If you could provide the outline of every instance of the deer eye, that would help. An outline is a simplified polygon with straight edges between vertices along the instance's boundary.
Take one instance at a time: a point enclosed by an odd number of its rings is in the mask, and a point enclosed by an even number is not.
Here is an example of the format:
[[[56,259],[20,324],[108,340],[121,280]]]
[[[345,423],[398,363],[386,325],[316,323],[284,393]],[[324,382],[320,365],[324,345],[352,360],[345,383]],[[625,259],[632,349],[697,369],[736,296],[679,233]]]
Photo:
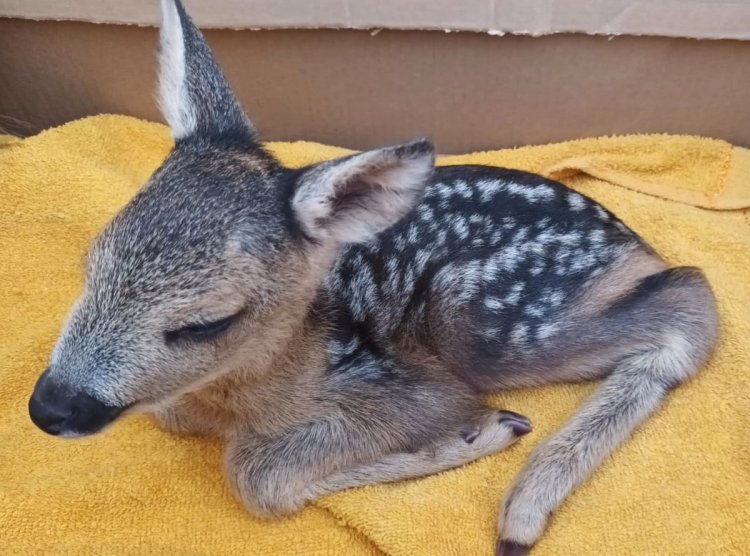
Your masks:
[[[223,333],[235,322],[242,311],[233,315],[217,320],[209,322],[201,322],[187,325],[175,330],[164,332],[166,344],[181,340],[186,340],[196,342],[202,342],[214,339]]]

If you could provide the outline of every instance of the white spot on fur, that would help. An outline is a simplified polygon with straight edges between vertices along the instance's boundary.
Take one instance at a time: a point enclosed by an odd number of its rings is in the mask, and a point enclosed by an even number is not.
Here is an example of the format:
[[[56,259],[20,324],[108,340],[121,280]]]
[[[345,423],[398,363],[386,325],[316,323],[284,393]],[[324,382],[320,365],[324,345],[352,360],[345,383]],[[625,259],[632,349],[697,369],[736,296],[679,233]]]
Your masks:
[[[516,304],[520,301],[522,293],[526,285],[522,282],[518,282],[511,287],[508,294],[504,297],[503,301],[508,304]]]
[[[597,261],[595,254],[581,250],[578,250],[575,255],[571,264],[568,270],[574,272],[589,268],[595,265]]]
[[[600,206],[595,204],[594,209],[599,219],[603,221],[608,221],[610,217],[608,213]]]
[[[511,332],[510,337],[512,343],[518,345],[523,344],[528,336],[528,326],[522,323],[516,325]]]
[[[499,299],[495,297],[487,297],[484,301],[485,306],[492,311],[498,311],[504,308],[504,303]]]
[[[485,203],[492,201],[495,195],[503,189],[502,182],[496,181],[483,180],[477,184],[478,188],[481,190],[481,201]]]
[[[454,190],[450,185],[443,183],[439,183],[435,185],[436,192],[444,199],[448,199],[454,194]]]
[[[527,227],[522,227],[517,230],[517,231],[513,238],[513,242],[515,242],[519,243],[524,241],[527,239],[529,232],[529,228]]]
[[[416,275],[414,267],[410,266],[405,269],[402,278],[401,287],[402,291],[412,291],[416,280]]]
[[[537,241],[527,244],[527,251],[532,254],[540,258],[545,256],[547,251],[547,245]]]
[[[500,268],[497,259],[493,257],[486,260],[484,264],[483,269],[482,278],[485,283],[493,281],[497,278]]]
[[[509,193],[521,196],[531,203],[534,203],[538,201],[549,201],[554,199],[554,190],[549,186],[542,184],[534,186],[529,186],[512,183],[505,184],[505,188]]]
[[[406,245],[406,239],[403,234],[398,234],[400,235],[393,237],[394,245],[398,251],[402,251],[405,249]]]
[[[523,256],[521,251],[518,245],[512,244],[503,250],[500,254],[501,255],[500,264],[506,271],[511,271],[515,270]]]
[[[564,244],[568,246],[574,246],[579,245],[582,239],[582,233],[578,231],[573,231],[562,234],[556,235],[553,239],[560,243]]]
[[[589,234],[589,240],[593,243],[598,245],[603,243],[605,239],[605,233],[602,229],[592,230]]]
[[[472,192],[466,182],[461,180],[454,183],[454,188],[457,194],[466,199],[470,199],[472,196]]]
[[[416,253],[414,259],[414,269],[417,274],[421,274],[425,267],[429,261],[431,256],[431,252],[425,249],[419,249]]]
[[[550,229],[546,229],[536,235],[536,241],[543,244],[551,242],[554,237],[556,237],[555,233]]]
[[[536,333],[536,337],[541,340],[546,339],[550,337],[559,330],[560,326],[558,323],[546,323],[539,326]]]
[[[419,238],[419,228],[416,223],[412,223],[409,228],[408,233],[407,239],[409,243],[414,244],[418,242]]]
[[[453,224],[453,228],[456,233],[460,239],[464,240],[468,237],[469,231],[468,227],[464,218],[458,215],[454,220]]]
[[[569,192],[567,195],[567,200],[569,205],[572,210],[577,211],[583,210],[586,206],[586,202],[585,198],[578,194],[574,192]]]
[[[377,289],[369,265],[360,259],[355,266],[354,279],[348,284],[349,296],[351,301],[350,306],[354,317],[358,319],[364,319],[370,309],[377,304]]]
[[[537,305],[528,305],[525,309],[525,313],[530,316],[539,318],[543,316],[545,312],[543,306]]]
[[[386,282],[386,290],[389,294],[394,295],[399,291],[398,278],[398,271],[399,261],[396,257],[388,259],[386,263],[386,267],[388,272],[388,276]]]
[[[496,339],[500,331],[496,328],[487,328],[481,332],[481,334],[484,338],[488,340],[492,340]]]
[[[418,211],[419,217],[423,220],[428,222],[432,222],[435,216],[433,210],[429,206],[425,205],[421,205]]]
[[[559,290],[555,290],[557,291],[552,292],[549,298],[549,303],[556,307],[562,304],[565,298],[565,296],[563,292]]]

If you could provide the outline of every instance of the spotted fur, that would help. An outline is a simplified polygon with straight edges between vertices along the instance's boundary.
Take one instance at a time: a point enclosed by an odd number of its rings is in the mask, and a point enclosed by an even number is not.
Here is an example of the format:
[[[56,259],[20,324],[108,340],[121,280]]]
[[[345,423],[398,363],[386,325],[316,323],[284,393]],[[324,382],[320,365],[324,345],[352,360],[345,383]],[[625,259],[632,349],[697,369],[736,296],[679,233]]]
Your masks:
[[[709,357],[717,336],[716,310],[710,288],[697,269],[669,268],[633,231],[600,205],[556,182],[524,172],[480,166],[434,167],[433,147],[425,140],[359,154],[296,170],[285,168],[261,147],[204,40],[178,1],[162,0],[162,106],[175,138],[175,149],[142,190],[106,227],[89,251],[85,285],[29,402],[30,416],[44,431],[66,437],[95,433],[123,414],[149,410],[163,427],[180,434],[208,434],[226,439],[225,474],[237,497],[259,515],[284,515],[327,493],[356,486],[417,477],[455,467],[503,449],[531,430],[530,421],[519,414],[486,408],[481,394],[503,388],[603,378],[601,387],[560,431],[539,445],[508,492],[500,516],[498,554],[524,554],[542,535],[550,514],[661,403],[670,390],[691,377]]]

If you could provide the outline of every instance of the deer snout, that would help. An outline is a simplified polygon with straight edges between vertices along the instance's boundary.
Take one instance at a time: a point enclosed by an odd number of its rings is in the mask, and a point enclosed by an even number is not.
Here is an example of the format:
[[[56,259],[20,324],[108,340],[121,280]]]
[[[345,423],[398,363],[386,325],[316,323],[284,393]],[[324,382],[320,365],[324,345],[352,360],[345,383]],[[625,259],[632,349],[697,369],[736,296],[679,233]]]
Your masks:
[[[97,432],[117,418],[125,408],[108,405],[88,394],[83,392],[76,392],[62,384],[58,383],[50,374],[49,368],[39,377],[29,401],[29,414],[33,423],[46,433],[57,436],[68,437],[82,436]]]

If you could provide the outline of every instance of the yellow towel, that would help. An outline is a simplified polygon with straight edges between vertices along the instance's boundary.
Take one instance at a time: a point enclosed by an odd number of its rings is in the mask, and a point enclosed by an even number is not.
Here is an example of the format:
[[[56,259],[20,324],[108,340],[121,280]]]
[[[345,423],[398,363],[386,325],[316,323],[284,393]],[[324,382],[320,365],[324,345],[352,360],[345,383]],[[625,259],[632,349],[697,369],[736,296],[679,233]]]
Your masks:
[[[497,405],[531,416],[536,430],[509,450],[463,468],[424,479],[358,489],[326,497],[292,518],[269,523],[251,517],[235,502],[221,476],[219,441],[178,438],[159,431],[146,416],[127,418],[99,436],[69,442],[44,435],[29,422],[26,403],[35,381],[45,365],[61,324],[82,283],[81,258],[94,234],[132,196],[167,154],[172,144],[164,126],[119,116],[101,116],[74,122],[27,139],[0,140],[0,301],[4,319],[0,331],[0,554],[304,554],[479,555],[492,553],[498,502],[532,447],[563,423],[595,385],[565,385],[496,394],[491,401]],[[718,295],[723,327],[722,341],[712,362],[693,382],[675,391],[663,409],[562,506],[535,554],[743,554],[750,549],[750,226],[750,152],[717,140],[670,136],[633,136],[598,139],[442,158],[440,164],[475,163],[509,166],[556,176],[611,208],[673,263],[703,266]],[[296,166],[344,154],[346,150],[309,143],[271,144],[269,148],[287,164]]]

